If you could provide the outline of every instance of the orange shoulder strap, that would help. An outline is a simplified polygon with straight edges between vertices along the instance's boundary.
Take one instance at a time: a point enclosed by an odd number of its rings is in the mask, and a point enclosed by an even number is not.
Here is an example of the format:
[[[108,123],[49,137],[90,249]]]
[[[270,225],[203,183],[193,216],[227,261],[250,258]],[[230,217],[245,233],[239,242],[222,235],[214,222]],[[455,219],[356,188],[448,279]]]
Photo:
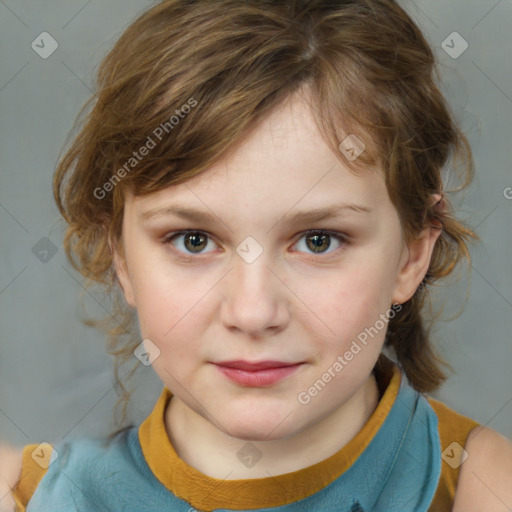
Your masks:
[[[441,474],[437,490],[429,512],[442,512],[451,510],[453,503],[460,470],[462,451],[466,443],[467,437],[472,429],[479,426],[477,422],[454,411],[441,402],[430,397],[428,401],[436,413],[438,420],[438,428],[440,437],[442,456]]]
[[[38,444],[31,444],[24,446],[22,456],[22,467],[20,479],[12,491],[12,495],[16,504],[16,512],[25,512],[27,505],[40,481],[46,473],[47,469],[36,462],[32,455],[38,447]],[[49,456],[49,453],[44,453],[45,458]]]

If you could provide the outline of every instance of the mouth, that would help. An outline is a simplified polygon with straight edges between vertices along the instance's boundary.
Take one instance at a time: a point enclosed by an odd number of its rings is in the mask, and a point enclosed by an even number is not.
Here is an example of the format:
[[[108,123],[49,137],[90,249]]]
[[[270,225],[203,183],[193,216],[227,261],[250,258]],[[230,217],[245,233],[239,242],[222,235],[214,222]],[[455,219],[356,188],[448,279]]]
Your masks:
[[[226,361],[215,363],[214,364],[223,375],[232,381],[242,386],[251,387],[263,387],[272,385],[280,381],[294,373],[304,363],[300,362],[266,361],[252,362],[240,360],[234,361]]]

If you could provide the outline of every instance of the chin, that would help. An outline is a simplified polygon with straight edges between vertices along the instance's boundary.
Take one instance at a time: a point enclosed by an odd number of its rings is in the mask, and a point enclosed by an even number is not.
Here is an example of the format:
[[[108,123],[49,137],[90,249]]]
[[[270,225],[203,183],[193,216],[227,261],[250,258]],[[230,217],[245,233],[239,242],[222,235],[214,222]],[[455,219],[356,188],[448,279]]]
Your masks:
[[[232,437],[246,441],[274,441],[287,438],[298,432],[296,421],[290,421],[293,415],[288,416],[281,414],[277,415],[270,413],[261,412],[257,414],[248,413],[242,416],[239,414],[235,421],[222,421],[223,429],[226,434]]]
[[[281,439],[284,436],[278,435],[269,435],[269,434],[275,426],[270,426],[267,424],[261,425],[263,426],[257,425],[244,426],[236,425],[224,432],[231,437],[245,441],[259,442],[277,440]]]

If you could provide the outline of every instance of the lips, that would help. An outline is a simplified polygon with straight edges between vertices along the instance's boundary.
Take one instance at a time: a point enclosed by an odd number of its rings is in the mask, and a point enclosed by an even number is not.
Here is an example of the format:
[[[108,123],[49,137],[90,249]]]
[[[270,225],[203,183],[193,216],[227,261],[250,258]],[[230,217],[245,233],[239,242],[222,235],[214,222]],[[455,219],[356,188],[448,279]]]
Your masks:
[[[293,374],[303,363],[298,363],[278,361],[266,361],[252,362],[240,360],[234,361],[226,361],[215,363],[220,373],[236,384],[246,387],[268,387],[280,381]]]
[[[218,365],[224,367],[237,369],[247,371],[256,371],[268,369],[289,367],[300,363],[291,362],[275,361],[270,361],[250,362],[242,360],[233,360],[235,361],[230,361],[215,363]]]

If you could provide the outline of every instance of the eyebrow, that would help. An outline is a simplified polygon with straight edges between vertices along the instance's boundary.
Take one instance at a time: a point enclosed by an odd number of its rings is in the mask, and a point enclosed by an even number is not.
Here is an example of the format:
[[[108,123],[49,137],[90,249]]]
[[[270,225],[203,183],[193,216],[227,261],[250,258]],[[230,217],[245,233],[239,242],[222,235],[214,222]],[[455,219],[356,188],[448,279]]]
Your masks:
[[[289,223],[294,225],[312,223],[342,216],[346,211],[362,214],[369,214],[375,210],[367,206],[350,203],[343,203],[326,207],[298,211],[292,214],[287,214],[280,217],[276,224],[284,220]],[[216,218],[220,220],[213,212],[199,210],[181,205],[169,205],[152,208],[140,214],[141,220],[150,220],[157,217],[165,217],[170,216],[179,218],[184,220],[193,221],[200,223],[212,223]]]

